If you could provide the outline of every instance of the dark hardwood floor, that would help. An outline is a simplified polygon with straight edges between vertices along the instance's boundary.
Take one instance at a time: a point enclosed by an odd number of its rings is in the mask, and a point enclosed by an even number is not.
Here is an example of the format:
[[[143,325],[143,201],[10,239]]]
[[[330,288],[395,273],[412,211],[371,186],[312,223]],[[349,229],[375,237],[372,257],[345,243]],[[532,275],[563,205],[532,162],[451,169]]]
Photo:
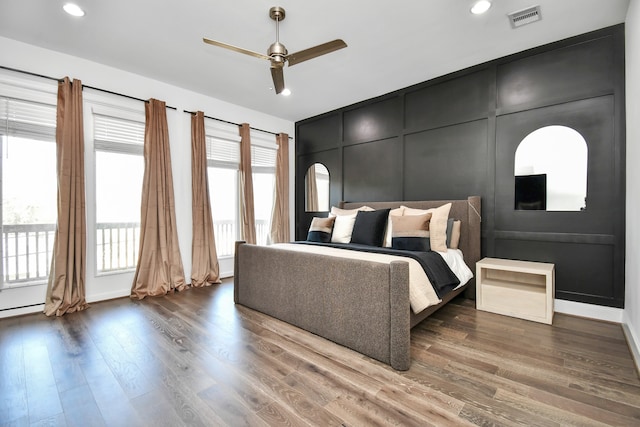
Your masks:
[[[122,299],[92,304],[89,310],[52,319],[39,314],[0,320],[0,426],[76,425],[83,426],[279,425],[356,426],[392,425],[407,426],[514,425],[539,426],[640,425],[640,382],[619,325],[556,314],[552,326],[476,311],[472,300],[456,299],[412,331],[412,367],[403,373],[349,350],[251,310],[233,305],[232,281],[226,280],[222,285],[137,301]]]

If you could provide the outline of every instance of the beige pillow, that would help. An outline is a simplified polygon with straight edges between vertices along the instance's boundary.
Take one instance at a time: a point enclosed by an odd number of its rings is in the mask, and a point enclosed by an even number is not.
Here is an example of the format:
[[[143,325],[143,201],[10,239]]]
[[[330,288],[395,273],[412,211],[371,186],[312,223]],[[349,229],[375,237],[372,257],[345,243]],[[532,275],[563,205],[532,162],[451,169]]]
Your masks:
[[[394,228],[393,237],[413,237],[430,238],[430,221],[432,216],[431,212],[419,215],[394,216],[392,220]]]
[[[307,237],[307,241],[326,243],[330,242],[332,234],[333,227],[336,217],[330,217],[326,218],[314,217],[312,220],[308,233]]]
[[[432,214],[428,213],[420,215],[393,216],[393,226],[392,247],[396,249],[414,251],[430,251],[430,232],[429,227]]]
[[[447,252],[446,237],[447,222],[452,203],[448,203],[437,208],[433,208],[425,210],[411,208],[404,206],[404,211],[403,215],[409,216],[414,215],[419,215],[427,213],[432,213],[432,217],[430,223],[430,246],[432,251]]]
[[[385,234],[383,246],[386,247],[392,247],[392,216],[400,217],[403,215],[404,207],[399,207],[390,211],[386,229]]]

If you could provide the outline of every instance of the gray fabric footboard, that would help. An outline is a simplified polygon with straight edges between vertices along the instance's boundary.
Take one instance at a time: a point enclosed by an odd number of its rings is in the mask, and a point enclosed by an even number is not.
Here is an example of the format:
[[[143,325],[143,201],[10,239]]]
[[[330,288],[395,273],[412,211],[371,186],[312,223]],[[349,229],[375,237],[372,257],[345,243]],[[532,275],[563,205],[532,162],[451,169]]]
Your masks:
[[[234,301],[323,337],[387,364],[398,370],[408,370],[411,362],[410,345],[409,267],[407,262],[397,261],[387,265],[359,260],[347,259],[287,250],[281,248],[259,246],[236,242]]]
[[[417,315],[411,313],[409,297],[409,264],[399,260],[388,265],[353,259],[345,259],[272,247],[257,246],[236,242],[234,300],[238,303],[294,325],[390,365],[397,370],[407,370],[410,366],[410,329],[464,290],[469,298],[475,298],[475,283],[473,279],[463,287],[445,296],[442,303],[429,307]],[[470,269],[475,272],[476,263],[481,257],[481,199],[477,196],[471,196],[466,199],[441,201],[367,202],[341,202],[340,207],[351,209],[366,205],[375,209],[394,208],[402,205],[419,209],[430,209],[452,202],[449,217],[461,220],[461,236],[459,246]]]

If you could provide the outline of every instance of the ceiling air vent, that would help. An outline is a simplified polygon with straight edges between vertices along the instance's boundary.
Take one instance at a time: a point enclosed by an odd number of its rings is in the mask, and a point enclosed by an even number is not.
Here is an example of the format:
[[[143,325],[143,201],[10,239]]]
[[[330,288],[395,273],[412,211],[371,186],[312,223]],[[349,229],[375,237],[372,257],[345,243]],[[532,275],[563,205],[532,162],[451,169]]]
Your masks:
[[[538,21],[541,19],[540,6],[533,6],[528,8],[508,14],[510,22],[512,28],[516,28],[530,23]]]

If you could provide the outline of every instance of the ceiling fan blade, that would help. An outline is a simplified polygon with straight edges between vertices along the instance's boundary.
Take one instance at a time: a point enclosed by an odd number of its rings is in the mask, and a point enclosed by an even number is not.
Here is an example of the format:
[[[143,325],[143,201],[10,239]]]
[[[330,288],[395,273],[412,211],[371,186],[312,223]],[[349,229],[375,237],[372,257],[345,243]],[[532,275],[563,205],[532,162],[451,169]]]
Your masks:
[[[204,42],[212,45],[224,48],[241,53],[262,59],[270,60],[271,58],[269,56],[245,49],[228,44],[206,38],[202,38]]]
[[[283,66],[272,66],[271,71],[274,87],[276,94],[280,94],[285,88],[284,78],[283,71]]]
[[[290,67],[304,61],[309,60],[322,55],[327,54],[340,49],[347,47],[347,45],[342,39],[338,39],[310,48],[297,52],[287,55],[287,61]]]

